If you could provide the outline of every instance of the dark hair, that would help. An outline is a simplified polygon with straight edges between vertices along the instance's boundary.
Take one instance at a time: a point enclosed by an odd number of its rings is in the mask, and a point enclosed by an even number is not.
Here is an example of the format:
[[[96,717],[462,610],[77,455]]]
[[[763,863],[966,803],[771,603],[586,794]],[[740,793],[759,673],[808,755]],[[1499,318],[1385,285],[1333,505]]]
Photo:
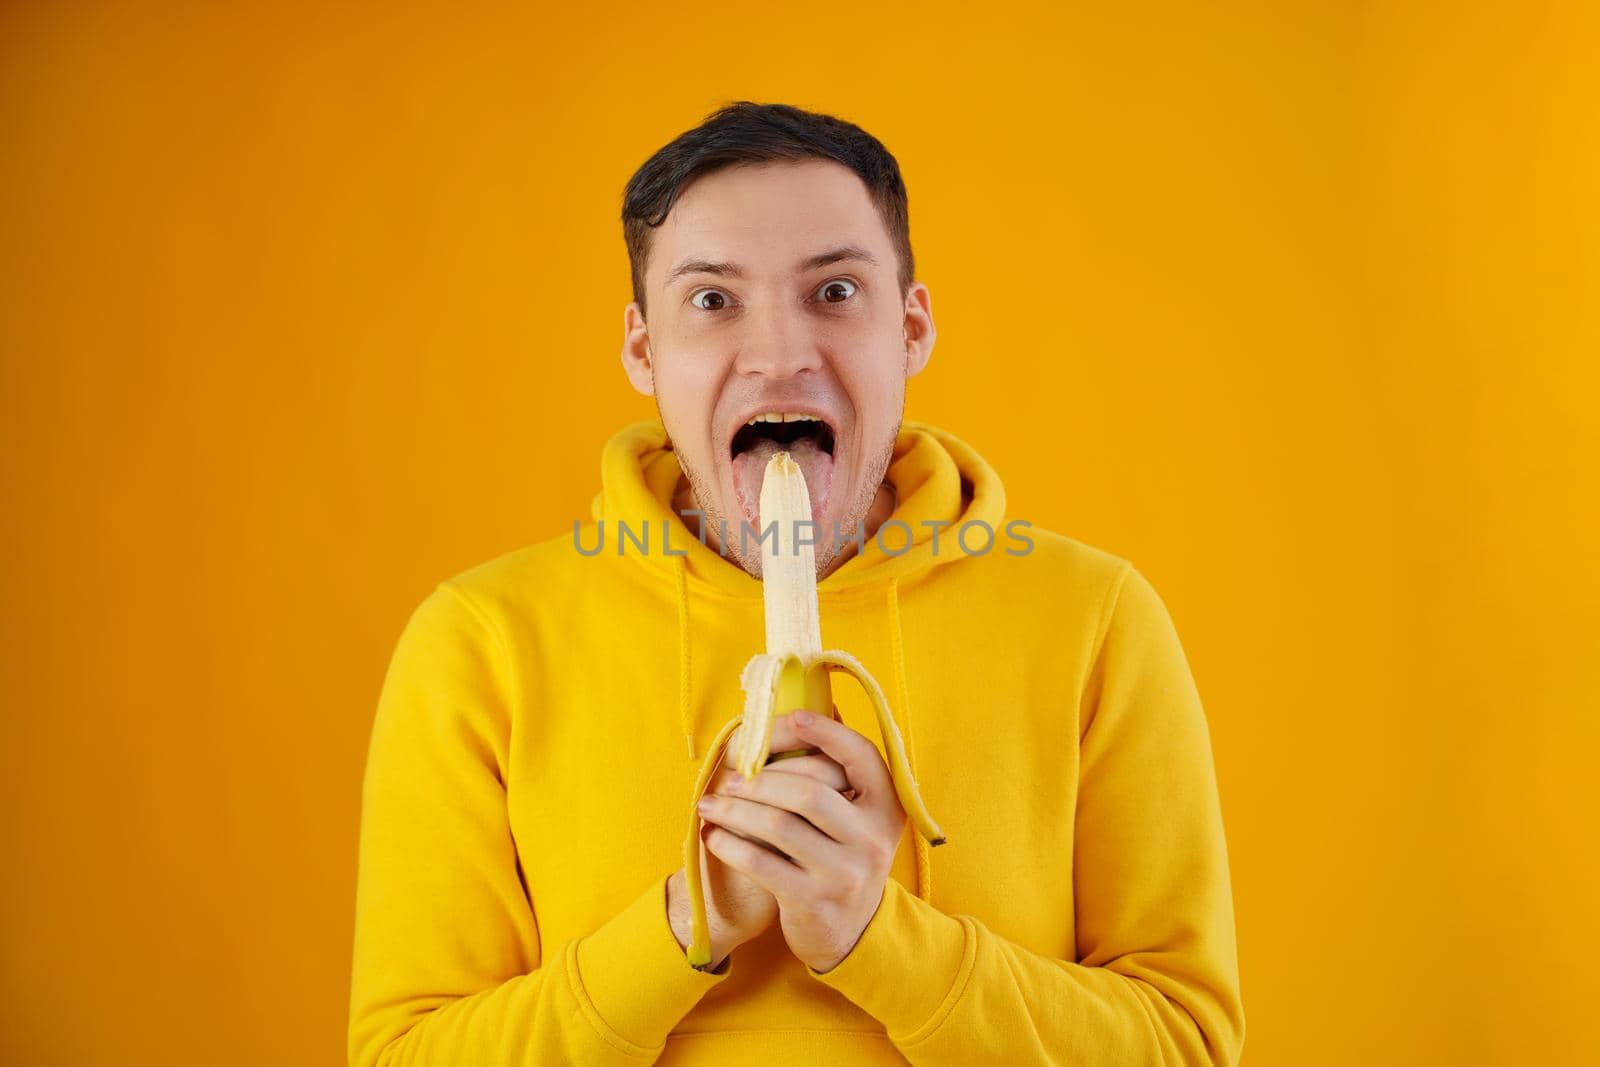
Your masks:
[[[679,135],[647,160],[629,180],[623,196],[622,221],[631,270],[634,301],[646,309],[644,277],[653,229],[663,224],[682,189],[695,178],[736,164],[820,159],[836,161],[852,170],[864,181],[889,234],[900,264],[898,278],[903,296],[915,279],[905,187],[896,161],[880,141],[851,122],[787,105],[737,101],[712,112],[700,125]]]

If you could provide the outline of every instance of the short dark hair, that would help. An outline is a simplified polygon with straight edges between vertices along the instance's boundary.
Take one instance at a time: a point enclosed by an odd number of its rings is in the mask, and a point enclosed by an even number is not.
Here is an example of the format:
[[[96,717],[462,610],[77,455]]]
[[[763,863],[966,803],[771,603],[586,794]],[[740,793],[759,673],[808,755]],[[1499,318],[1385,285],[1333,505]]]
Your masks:
[[[652,230],[663,224],[682,189],[695,178],[736,164],[819,159],[836,161],[854,171],[866,185],[894,246],[899,264],[898,279],[903,296],[916,278],[910,241],[907,195],[897,162],[880,141],[849,121],[783,104],[737,101],[712,112],[700,125],[683,133],[652,155],[632,176],[623,195],[622,221],[631,270],[633,297],[643,311],[646,307],[644,276],[652,241]]]

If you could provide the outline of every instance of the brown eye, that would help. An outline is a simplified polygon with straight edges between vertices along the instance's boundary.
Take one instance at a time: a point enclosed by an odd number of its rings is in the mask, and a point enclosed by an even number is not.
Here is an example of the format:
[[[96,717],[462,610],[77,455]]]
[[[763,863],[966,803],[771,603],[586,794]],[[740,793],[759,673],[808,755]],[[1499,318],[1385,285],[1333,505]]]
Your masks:
[[[824,284],[821,291],[825,302],[838,303],[848,299],[856,290],[856,284],[846,279],[836,279]]]
[[[702,310],[720,310],[726,303],[725,296],[719,291],[712,289],[708,289],[695,293],[690,302]],[[711,298],[714,302],[708,305],[700,302],[701,297]]]

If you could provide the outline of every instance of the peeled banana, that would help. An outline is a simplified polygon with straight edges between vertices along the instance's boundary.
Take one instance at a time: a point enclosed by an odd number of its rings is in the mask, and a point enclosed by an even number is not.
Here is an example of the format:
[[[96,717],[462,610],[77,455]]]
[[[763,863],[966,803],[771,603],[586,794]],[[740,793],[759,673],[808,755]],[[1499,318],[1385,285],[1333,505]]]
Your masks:
[[[707,760],[696,781],[691,802],[696,805],[725,755],[746,779],[752,779],[768,761],[774,718],[801,708],[839,720],[831,695],[830,672],[847,672],[861,684],[874,708],[898,799],[917,830],[935,847],[946,839],[927,810],[911,772],[900,733],[880,685],[856,658],[840,650],[822,650],[814,548],[797,540],[798,522],[811,520],[809,493],[803,472],[786,450],[773,454],[764,471],[760,497],[761,530],[776,522],[776,553],[763,559],[766,652],[752,657],[740,676],[745,698],[744,710],[721,729],[710,750],[717,758]],[[687,957],[694,968],[704,970],[710,966],[710,945],[703,886],[700,876],[704,845],[701,836],[702,819],[695,808],[684,850],[686,883],[692,906],[692,938]],[[769,756],[775,760],[818,750],[802,749]],[[726,745],[731,734],[743,724],[736,744]]]

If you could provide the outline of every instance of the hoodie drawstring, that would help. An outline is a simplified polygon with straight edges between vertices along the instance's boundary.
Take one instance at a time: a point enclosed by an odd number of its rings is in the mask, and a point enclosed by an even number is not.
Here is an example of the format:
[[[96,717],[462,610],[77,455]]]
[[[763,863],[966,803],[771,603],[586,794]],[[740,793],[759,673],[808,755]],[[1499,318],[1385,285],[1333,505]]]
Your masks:
[[[693,762],[696,758],[692,701],[692,665],[690,643],[689,601],[687,587],[687,564],[684,557],[678,556],[676,560],[677,610],[679,638],[679,701],[680,723],[684,733],[689,760]]]
[[[907,763],[914,778],[916,774],[916,763],[914,742],[910,727],[911,712],[898,591],[899,576],[889,580],[887,592],[887,608],[889,616],[898,713],[897,720],[904,744]],[[930,903],[932,890],[930,848],[925,838],[913,827],[909,827],[913,845],[918,897]]]

